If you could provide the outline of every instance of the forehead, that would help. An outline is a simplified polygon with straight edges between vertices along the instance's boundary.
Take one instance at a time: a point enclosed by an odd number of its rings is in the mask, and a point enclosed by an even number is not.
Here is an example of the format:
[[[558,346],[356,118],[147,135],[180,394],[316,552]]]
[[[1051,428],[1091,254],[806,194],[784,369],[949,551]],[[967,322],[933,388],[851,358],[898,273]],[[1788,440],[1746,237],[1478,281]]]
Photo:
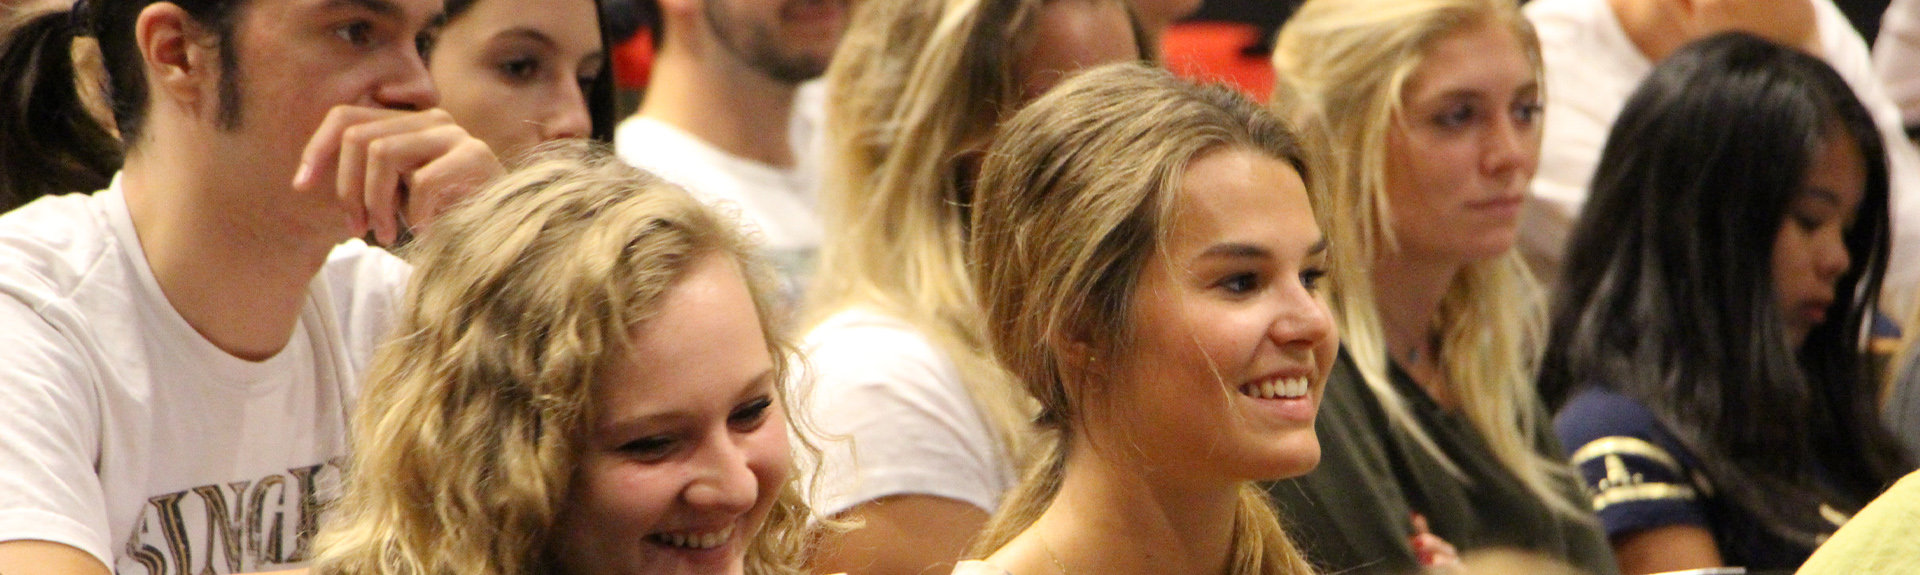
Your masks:
[[[1799,197],[1817,200],[1829,200],[1839,204],[1850,211],[1863,200],[1867,177],[1864,155],[1858,144],[1848,132],[1836,125],[1829,125],[1818,140],[1808,168],[1807,183]]]
[[[1302,179],[1296,171],[1284,161],[1245,148],[1222,148],[1205,153],[1190,162],[1174,201],[1175,211],[1169,224],[1168,251],[1178,257],[1192,257],[1218,243],[1239,243],[1260,246],[1277,253],[1303,252],[1321,238]]]
[[[478,0],[448,22],[446,33],[451,34],[467,30],[490,35],[497,32],[517,29],[538,33],[550,41],[563,46],[585,46],[598,49],[600,43],[597,9],[595,0]]]
[[[1406,91],[1410,100],[1424,95],[1460,91],[1508,91],[1536,85],[1535,71],[1520,41],[1511,29],[1491,23],[1484,23],[1460,29],[1440,37],[1427,46],[1418,66],[1409,78]]]
[[[755,305],[737,264],[729,256],[705,255],[695,260],[663,297],[656,315],[629,330],[629,345],[602,380],[603,386],[594,393],[609,407],[605,413],[615,416],[729,405],[774,365],[759,320]]]

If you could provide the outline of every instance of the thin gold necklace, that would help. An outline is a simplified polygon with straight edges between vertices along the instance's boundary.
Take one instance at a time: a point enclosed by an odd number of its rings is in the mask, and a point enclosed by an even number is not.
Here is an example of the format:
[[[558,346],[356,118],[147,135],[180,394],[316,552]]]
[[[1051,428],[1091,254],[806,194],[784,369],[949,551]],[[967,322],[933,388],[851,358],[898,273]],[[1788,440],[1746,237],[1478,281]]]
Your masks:
[[[1056,555],[1052,549],[1050,544],[1044,535],[1036,531],[1035,534],[1042,544],[1045,553],[1062,575],[1071,575],[1063,563]]]

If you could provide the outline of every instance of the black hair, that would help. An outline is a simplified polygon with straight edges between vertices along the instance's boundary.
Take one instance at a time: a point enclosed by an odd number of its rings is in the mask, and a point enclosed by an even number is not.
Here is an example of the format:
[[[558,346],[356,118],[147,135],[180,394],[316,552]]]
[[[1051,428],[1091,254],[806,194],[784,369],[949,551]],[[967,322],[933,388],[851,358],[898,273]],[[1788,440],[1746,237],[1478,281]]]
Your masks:
[[[121,165],[123,149],[140,138],[148,100],[143,60],[134,37],[135,21],[142,10],[159,0],[80,0],[69,9],[27,13],[0,38],[0,61],[6,70],[24,72],[8,78],[0,88],[0,117],[6,118],[8,127],[0,131],[0,150],[5,150],[5,180],[0,183],[0,194],[8,195],[6,207],[45,193],[92,190],[101,187]],[[228,127],[239,124],[238,72],[233,29],[247,0],[168,0],[216,35],[221,66],[219,121]],[[77,90],[77,82],[95,81],[103,83],[120,141],[113,142],[112,130],[89,115]],[[105,78],[86,78],[73,64],[74,40],[81,37],[97,38]]]
[[[1623,394],[1645,405],[1696,457],[1719,494],[1757,517],[1768,532],[1812,546],[1826,523],[1816,512],[1822,502],[1857,509],[1912,467],[1875,415],[1875,384],[1862,334],[1874,312],[1887,262],[1890,242],[1888,166],[1882,141],[1870,115],[1838,73],[1817,58],[1748,34],[1726,32],[1691,44],[1666,58],[1631,96],[1608,137],[1581,217],[1574,230],[1552,310],[1550,337],[1540,374],[1543,398],[1556,407],[1583,387],[1593,386]],[[1798,350],[1791,349],[1770,270],[1773,247],[1794,198],[1802,192],[1820,143],[1843,136],[1856,144],[1865,162],[1866,186],[1853,225],[1843,233],[1851,263],[1838,280],[1827,321],[1813,328]]]
[[[611,143],[614,130],[619,119],[616,115],[615,80],[612,69],[613,49],[616,44],[610,40],[620,34],[616,29],[621,19],[609,17],[614,4],[621,0],[593,0],[596,8],[596,27],[600,35],[600,44],[603,56],[602,62],[594,81],[582,86],[590,118],[592,139]],[[449,22],[457,20],[480,0],[446,0],[444,7],[445,20]]]

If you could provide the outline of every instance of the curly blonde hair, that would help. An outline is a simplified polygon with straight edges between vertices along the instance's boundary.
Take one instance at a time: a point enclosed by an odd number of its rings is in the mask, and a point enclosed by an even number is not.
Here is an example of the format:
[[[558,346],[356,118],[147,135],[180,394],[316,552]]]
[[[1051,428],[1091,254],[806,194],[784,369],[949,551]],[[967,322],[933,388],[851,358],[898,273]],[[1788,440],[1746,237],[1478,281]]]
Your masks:
[[[535,149],[516,170],[442,217],[411,255],[417,265],[394,339],[378,351],[353,421],[354,448],[343,494],[317,541],[316,573],[365,575],[531,575],[555,572],[552,538],[595,412],[591,393],[628,341],[629,329],[656,314],[663,298],[695,261],[708,254],[722,254],[742,264],[779,381],[784,379],[791,347],[774,329],[771,278],[742,233],[681,189],[623,163],[602,145],[563,141]],[[797,488],[788,482],[746,553],[747,574],[798,575],[808,515]]]

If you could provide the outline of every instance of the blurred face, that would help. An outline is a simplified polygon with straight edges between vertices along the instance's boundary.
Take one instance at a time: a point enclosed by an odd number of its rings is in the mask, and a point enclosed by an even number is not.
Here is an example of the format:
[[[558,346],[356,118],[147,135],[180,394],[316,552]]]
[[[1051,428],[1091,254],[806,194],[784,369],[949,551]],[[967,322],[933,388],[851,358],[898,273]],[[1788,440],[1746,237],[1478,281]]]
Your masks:
[[[1046,2],[1040,11],[1032,33],[1033,43],[1016,58],[1015,71],[1025,101],[1036,98],[1074,72],[1103,64],[1140,59],[1140,49],[1134,39],[1131,21],[1125,4],[1111,0],[1052,0]]]
[[[1541,100],[1538,82],[1520,44],[1509,30],[1479,25],[1435,41],[1405,87],[1402,115],[1388,133],[1386,189],[1392,212],[1392,226],[1404,258],[1463,263],[1495,256],[1508,250],[1515,241],[1518,214],[1539,161]]]
[[[1122,360],[1116,383],[1115,420],[1104,425],[1125,427],[1126,446],[1147,456],[1149,467],[1182,474],[1183,485],[1295,477],[1317,466],[1320,451],[1313,423],[1337,345],[1336,327],[1315,286],[1325,269],[1325,240],[1314,219],[1301,178],[1287,163],[1244,149],[1226,149],[1203,155],[1188,165],[1166,243],[1145,264],[1131,312],[1136,338],[1133,356]]]
[[[1866,176],[1863,155],[1850,137],[1840,136],[1823,138],[1811,165],[1804,188],[1791,202],[1774,244],[1772,262],[1775,289],[1792,347],[1799,348],[1813,328],[1825,322],[1834,297],[1835,284],[1852,263],[1843,236],[1855,220],[1865,190]],[[1845,134],[1838,127],[1829,127],[1829,134]]]
[[[304,148],[332,107],[343,104],[405,110],[432,108],[439,101],[419,50],[441,10],[441,0],[254,0],[242,7],[235,29],[238,105],[237,123],[217,132],[211,145],[225,160],[221,176],[261,189],[288,189]],[[317,194],[247,194],[227,199],[252,205],[235,207],[235,213],[274,214],[274,225],[315,226],[313,230],[275,229],[274,233],[337,235],[341,211],[334,199]],[[152,105],[153,113],[167,113],[169,106]]]
[[[598,413],[578,466],[555,535],[555,554],[564,571],[572,575],[741,574],[747,545],[757,536],[776,496],[789,477],[787,425],[774,394],[773,363],[741,273],[730,257],[710,255],[702,257],[666,296],[659,314],[631,331],[631,349],[603,377],[593,396]]]
[[[750,68],[782,83],[797,84],[818,77],[824,73],[844,30],[848,6],[847,0],[706,0],[703,15],[721,47]]]
[[[480,0],[445,26],[433,51],[431,65],[432,78],[444,96],[443,105],[455,121],[504,157],[549,139],[589,136],[592,127],[584,89],[598,76],[605,56],[600,40],[594,0]]]
[[[1784,45],[1805,48],[1817,46],[1816,14],[1812,0],[1693,0],[1691,37],[1696,39],[1727,31],[1742,31],[1755,34]]]

